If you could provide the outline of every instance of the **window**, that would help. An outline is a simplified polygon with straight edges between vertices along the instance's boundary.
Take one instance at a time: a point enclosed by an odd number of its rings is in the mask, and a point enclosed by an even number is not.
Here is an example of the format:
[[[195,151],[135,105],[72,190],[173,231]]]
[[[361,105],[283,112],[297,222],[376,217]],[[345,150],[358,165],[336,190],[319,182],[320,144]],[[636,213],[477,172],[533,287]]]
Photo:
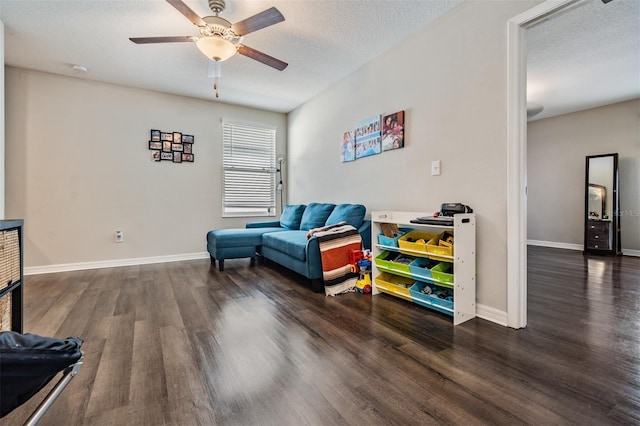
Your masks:
[[[223,121],[223,216],[275,216],[276,208],[276,190],[275,186],[276,158],[276,128],[271,126],[250,124],[228,121]]]

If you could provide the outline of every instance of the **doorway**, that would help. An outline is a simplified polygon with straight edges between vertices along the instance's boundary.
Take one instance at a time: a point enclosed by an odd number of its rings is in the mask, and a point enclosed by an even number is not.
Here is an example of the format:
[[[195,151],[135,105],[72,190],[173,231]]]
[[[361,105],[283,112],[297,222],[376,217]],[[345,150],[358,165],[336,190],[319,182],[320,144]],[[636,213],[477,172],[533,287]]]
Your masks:
[[[543,3],[511,19],[508,23],[508,65],[507,144],[507,326],[514,328],[524,328],[527,323],[527,168],[526,146],[527,126],[526,87],[527,74],[526,63],[526,29],[551,16],[574,7],[584,0],[548,0]]]

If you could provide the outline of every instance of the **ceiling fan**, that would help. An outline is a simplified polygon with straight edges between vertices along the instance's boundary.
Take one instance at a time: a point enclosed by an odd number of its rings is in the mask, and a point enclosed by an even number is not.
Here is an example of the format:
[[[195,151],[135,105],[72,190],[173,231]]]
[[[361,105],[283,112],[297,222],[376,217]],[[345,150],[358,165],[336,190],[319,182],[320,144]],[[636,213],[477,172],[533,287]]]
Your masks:
[[[284,17],[274,6],[255,15],[233,24],[218,15],[225,9],[225,0],[209,0],[208,4],[215,16],[200,17],[181,0],[165,0],[181,13],[199,29],[201,37],[189,36],[145,37],[130,38],[131,41],[137,44],[187,42],[195,42],[199,50],[212,61],[219,62],[225,61],[237,53],[255,60],[281,71],[288,67],[287,63],[242,44],[245,35],[278,23],[284,21]]]

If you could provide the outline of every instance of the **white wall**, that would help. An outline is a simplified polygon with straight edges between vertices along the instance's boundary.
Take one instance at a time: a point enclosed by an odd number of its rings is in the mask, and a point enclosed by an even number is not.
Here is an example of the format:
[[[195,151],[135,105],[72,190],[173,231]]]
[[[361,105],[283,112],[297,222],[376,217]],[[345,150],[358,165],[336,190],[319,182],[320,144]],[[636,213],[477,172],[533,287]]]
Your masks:
[[[371,210],[435,211],[444,202],[462,202],[473,207],[477,215],[477,285],[478,303],[502,311],[506,310],[506,185],[507,21],[539,2],[472,1],[463,3],[430,25],[289,114],[289,201],[294,203],[317,201],[344,202],[361,202]],[[406,110],[405,148],[346,163],[339,163],[339,142],[344,131],[354,128],[357,122],[376,114],[388,114],[400,110]],[[430,165],[433,160],[442,160],[442,176],[430,176]]]
[[[4,219],[5,217],[5,89],[4,66],[0,66],[0,219]],[[0,21],[0,64],[4,64],[4,25],[2,21]]]
[[[199,253],[206,252],[205,235],[208,230],[221,227],[243,226],[247,219],[221,219],[221,212],[221,119],[226,118],[276,125],[278,153],[286,152],[286,116],[282,114],[95,82],[15,68],[6,67],[6,110],[7,114],[6,163],[6,216],[25,219],[25,263],[27,267]],[[184,132],[195,136],[195,163],[151,162],[148,144],[150,129]],[[114,230],[125,231],[125,243],[114,243]]]
[[[619,172],[621,244],[624,251],[640,251],[640,99],[629,101],[541,120],[528,122],[528,239],[539,241],[583,245],[584,235],[585,157],[591,155],[619,153]]]

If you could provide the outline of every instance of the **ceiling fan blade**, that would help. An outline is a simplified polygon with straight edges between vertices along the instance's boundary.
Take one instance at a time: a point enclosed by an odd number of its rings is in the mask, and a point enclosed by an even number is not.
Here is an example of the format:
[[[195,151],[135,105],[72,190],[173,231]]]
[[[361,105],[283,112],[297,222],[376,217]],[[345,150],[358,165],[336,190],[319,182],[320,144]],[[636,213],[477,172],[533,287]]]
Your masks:
[[[199,15],[198,15],[192,10],[184,3],[180,0],[165,0],[170,4],[186,17],[190,21],[195,25],[199,27],[206,25],[206,24]]]
[[[236,23],[232,25],[232,30],[238,35],[243,36],[245,35],[275,24],[285,20],[284,16],[274,7],[271,8],[259,13],[244,20]]]
[[[170,36],[166,37],[150,37],[128,38],[133,42],[137,44],[164,43],[181,42],[193,42],[198,38],[190,36]]]
[[[264,64],[272,67],[282,72],[289,64],[270,56],[266,54],[241,44],[238,48],[238,53],[260,62]]]

